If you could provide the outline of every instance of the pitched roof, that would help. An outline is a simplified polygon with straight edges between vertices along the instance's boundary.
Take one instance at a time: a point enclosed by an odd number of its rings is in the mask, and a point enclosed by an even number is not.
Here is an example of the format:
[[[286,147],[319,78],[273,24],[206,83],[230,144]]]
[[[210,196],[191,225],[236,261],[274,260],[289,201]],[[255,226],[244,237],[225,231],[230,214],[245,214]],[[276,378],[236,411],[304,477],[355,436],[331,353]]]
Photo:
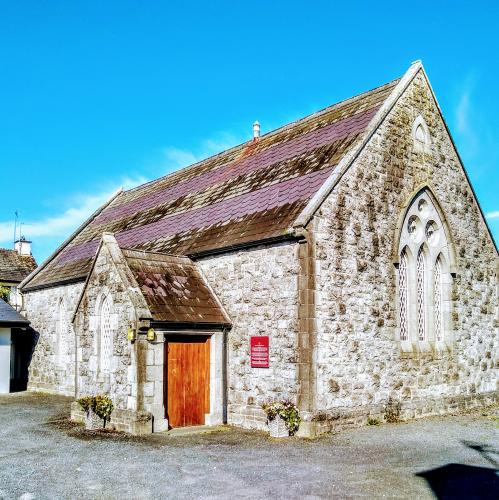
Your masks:
[[[14,309],[11,305],[4,301],[5,300],[0,299],[0,326],[21,326],[28,325],[30,322]]]
[[[16,250],[4,249],[0,249],[0,283],[5,282],[10,282],[19,283],[27,277],[37,266],[35,259],[31,256],[21,256]]]
[[[190,259],[186,257],[162,254],[126,249],[121,250],[140,288],[155,321],[178,323],[187,323],[229,325],[230,321],[216,297],[206,281],[197,265]]]
[[[399,80],[395,80],[375,89],[334,105],[268,134],[161,178],[120,194],[77,232],[46,265],[41,267],[24,285],[27,290],[68,281],[84,280],[89,270],[103,232],[113,232],[121,247],[192,256],[206,251],[229,248],[245,243],[266,241],[286,236],[293,223],[332,173],[342,158],[359,143],[373,118],[389,96]]]

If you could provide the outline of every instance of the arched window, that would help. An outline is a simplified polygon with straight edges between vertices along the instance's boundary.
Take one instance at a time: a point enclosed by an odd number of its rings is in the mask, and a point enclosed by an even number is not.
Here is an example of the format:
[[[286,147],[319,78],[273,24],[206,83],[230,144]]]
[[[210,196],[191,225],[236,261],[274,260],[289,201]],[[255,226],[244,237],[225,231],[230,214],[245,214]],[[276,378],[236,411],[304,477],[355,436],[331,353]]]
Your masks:
[[[112,349],[112,339],[111,316],[111,300],[109,296],[106,296],[102,302],[100,311],[99,346],[99,367],[102,372],[109,372],[111,363]]]
[[[415,120],[413,124],[412,133],[414,148],[416,151],[430,153],[430,135],[429,130],[425,121],[423,117],[420,114]]]
[[[434,320],[435,340],[440,343],[443,339],[442,330],[443,332],[443,287],[442,278],[443,274],[442,269],[442,259],[440,255],[438,255],[434,270],[433,296],[434,302],[434,306],[433,310],[434,314]]]
[[[418,125],[415,131],[415,139],[419,142],[425,144],[426,142],[426,135],[422,125]]]
[[[450,313],[450,287],[451,280],[449,270],[450,248],[443,222],[429,192],[423,189],[414,199],[407,210],[401,230],[398,248],[399,259],[397,284],[398,288],[399,338],[407,347],[415,343],[442,342],[450,339],[446,329],[451,323],[447,317]]]
[[[401,255],[399,271],[399,295],[400,307],[399,311],[400,317],[400,340],[407,341],[409,337],[408,336],[408,259],[406,250],[404,249]]]
[[[67,361],[68,347],[69,325],[67,318],[67,310],[65,304],[62,299],[59,303],[58,313],[57,330],[57,358],[60,365],[65,365]]]
[[[416,267],[417,279],[417,321],[418,341],[426,341],[426,323],[425,319],[426,311],[426,305],[425,262],[425,257],[423,247],[420,247],[417,257]]]

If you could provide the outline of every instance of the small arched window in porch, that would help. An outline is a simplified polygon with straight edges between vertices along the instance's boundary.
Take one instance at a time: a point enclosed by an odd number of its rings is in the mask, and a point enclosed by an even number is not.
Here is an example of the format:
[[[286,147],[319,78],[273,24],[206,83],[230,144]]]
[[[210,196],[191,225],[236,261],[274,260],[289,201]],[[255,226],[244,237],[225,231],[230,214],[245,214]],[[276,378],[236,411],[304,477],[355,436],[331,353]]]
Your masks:
[[[99,367],[102,372],[109,372],[111,364],[112,348],[112,339],[111,316],[111,300],[109,296],[106,296],[102,302],[100,313],[100,328],[99,337],[100,343],[99,348]]]

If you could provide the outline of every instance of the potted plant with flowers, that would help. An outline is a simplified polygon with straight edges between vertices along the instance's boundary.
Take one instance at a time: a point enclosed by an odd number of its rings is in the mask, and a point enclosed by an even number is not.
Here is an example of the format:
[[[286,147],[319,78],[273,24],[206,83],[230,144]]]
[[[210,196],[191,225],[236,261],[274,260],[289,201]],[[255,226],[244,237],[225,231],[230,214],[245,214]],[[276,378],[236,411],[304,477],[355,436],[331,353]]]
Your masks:
[[[299,411],[295,404],[288,400],[282,400],[280,401],[274,401],[262,404],[262,408],[265,412],[267,416],[267,423],[269,428],[270,436],[278,438],[292,436],[297,432],[301,419],[299,415]]]
[[[114,407],[111,399],[105,395],[98,395],[94,396],[84,396],[76,400],[85,413],[85,428],[88,430],[93,430],[103,428],[105,428],[106,423],[109,419]]]

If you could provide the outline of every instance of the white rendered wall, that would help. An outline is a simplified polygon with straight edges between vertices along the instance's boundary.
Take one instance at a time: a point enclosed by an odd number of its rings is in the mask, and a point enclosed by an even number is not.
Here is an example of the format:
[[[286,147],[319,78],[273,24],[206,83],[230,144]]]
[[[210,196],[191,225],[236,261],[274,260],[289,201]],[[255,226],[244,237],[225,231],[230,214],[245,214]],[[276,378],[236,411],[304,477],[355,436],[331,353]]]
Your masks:
[[[9,393],[10,387],[10,366],[11,362],[10,360],[11,336],[11,332],[10,328],[0,328],[0,394]]]

